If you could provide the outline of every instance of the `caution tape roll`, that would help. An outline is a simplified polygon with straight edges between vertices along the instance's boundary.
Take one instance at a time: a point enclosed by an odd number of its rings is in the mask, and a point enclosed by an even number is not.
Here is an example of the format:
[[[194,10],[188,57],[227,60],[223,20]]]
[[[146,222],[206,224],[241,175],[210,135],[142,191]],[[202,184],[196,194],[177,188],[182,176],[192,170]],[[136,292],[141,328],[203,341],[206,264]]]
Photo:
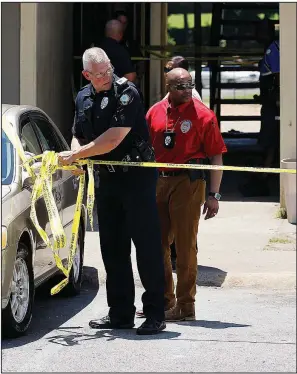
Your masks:
[[[51,295],[55,294],[61,291],[69,282],[69,277],[77,247],[78,236],[84,192],[85,178],[85,174],[79,175],[79,187],[74,216],[73,220],[67,265],[65,269],[58,251],[66,246],[66,237],[57,207],[52,192],[53,181],[52,176],[58,169],[69,170],[75,170],[82,166],[87,165],[88,176],[89,180],[87,194],[87,211],[92,230],[93,230],[93,209],[95,197],[94,179],[93,168],[95,164],[104,165],[120,166],[145,167],[179,169],[196,169],[213,170],[270,173],[283,173],[296,174],[296,169],[270,168],[248,167],[220,165],[179,164],[152,162],[134,162],[95,160],[86,159],[79,160],[70,166],[60,166],[58,160],[58,154],[52,151],[48,151],[39,156],[35,156],[28,160],[23,149],[21,142],[17,134],[6,118],[2,118],[2,128],[13,145],[22,161],[22,165],[27,171],[34,182],[31,198],[31,206],[30,217],[38,233],[45,243],[52,251],[56,265],[66,277],[57,285],[51,289]],[[51,229],[53,236],[53,245],[47,234],[38,222],[35,206],[37,200],[43,196],[46,205]],[[41,166],[39,172],[35,174],[30,162],[41,158]]]

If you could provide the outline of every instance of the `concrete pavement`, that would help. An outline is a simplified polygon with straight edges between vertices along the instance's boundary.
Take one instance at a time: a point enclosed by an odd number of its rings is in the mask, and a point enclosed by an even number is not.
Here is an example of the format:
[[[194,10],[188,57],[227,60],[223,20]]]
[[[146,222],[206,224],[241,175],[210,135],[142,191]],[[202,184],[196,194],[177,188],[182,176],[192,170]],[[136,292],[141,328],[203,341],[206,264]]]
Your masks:
[[[279,204],[268,202],[257,202],[247,201],[221,201],[220,210],[216,218],[206,221],[201,216],[198,238],[198,286],[228,287],[252,287],[262,289],[268,289],[283,290],[296,288],[296,225],[289,224],[287,220],[279,219],[276,216]],[[105,283],[105,272],[101,256],[98,232],[87,232],[86,241],[85,266],[97,265],[100,285]],[[136,286],[141,284],[136,264],[135,249],[132,245],[132,260]],[[91,282],[93,277],[86,270],[85,275],[86,282]],[[94,226],[98,231],[98,225],[96,221]]]
[[[160,372],[296,372],[296,291],[271,291],[200,287],[197,295],[196,312],[197,320],[189,322],[168,323],[165,331],[160,334],[152,336],[137,336],[135,330],[144,320],[136,318],[134,330],[94,330],[89,328],[88,321],[93,318],[106,315],[107,311],[105,287],[98,290],[85,285],[80,296],[70,299],[59,296],[51,297],[37,296],[32,325],[27,336],[18,339],[2,341],[2,372]],[[136,287],[136,305],[140,308],[143,289]]]
[[[198,287],[196,301],[196,321],[175,323],[168,323],[165,331],[155,336],[137,336],[135,330],[144,320],[135,318],[135,328],[131,330],[93,330],[87,325],[90,319],[102,317],[108,313],[105,285],[105,274],[99,249],[98,232],[87,232],[85,260],[85,276],[80,296],[66,299],[61,295],[49,296],[49,289],[58,282],[54,279],[37,290],[32,324],[26,336],[16,339],[2,341],[2,372],[233,372],[296,372],[296,309],[295,266],[296,260],[295,227],[282,220],[274,218],[278,205],[274,203],[222,202],[219,215],[211,221],[201,221],[199,236],[199,252]],[[143,292],[136,265],[134,248],[132,254],[136,289],[135,306],[141,308],[141,296]]]

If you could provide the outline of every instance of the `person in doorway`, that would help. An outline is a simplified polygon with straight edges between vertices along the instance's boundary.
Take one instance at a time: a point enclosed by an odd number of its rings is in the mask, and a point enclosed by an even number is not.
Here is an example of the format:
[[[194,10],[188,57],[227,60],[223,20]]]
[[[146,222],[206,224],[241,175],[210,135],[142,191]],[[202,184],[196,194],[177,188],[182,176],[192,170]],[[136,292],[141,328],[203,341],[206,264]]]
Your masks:
[[[165,320],[170,321],[195,320],[195,303],[197,272],[197,249],[196,245],[198,228],[202,204],[206,220],[216,216],[219,210],[220,190],[222,171],[213,169],[210,173],[210,183],[208,196],[205,202],[205,191],[206,185],[203,170],[199,169],[194,170],[160,168],[157,189],[157,202],[161,226],[165,271]],[[222,154],[227,151],[214,113],[201,102],[192,98],[192,78],[187,70],[180,68],[174,68],[166,75],[166,86],[169,93],[168,98],[157,103],[150,108],[146,116],[157,161],[163,163],[202,164],[207,157],[212,164],[223,165]],[[176,270],[177,274],[177,284],[175,293],[170,256],[170,247],[174,237],[177,254]]]
[[[114,13],[114,19],[116,19],[123,24],[123,28],[124,34],[121,43],[127,50],[131,59],[134,57],[139,59],[143,58],[143,54],[141,51],[140,45],[132,38],[129,37],[129,20],[127,14],[124,10],[119,10]],[[141,60],[132,60],[132,63],[135,69],[137,77],[137,82],[139,86],[140,82],[145,70],[145,61]]]
[[[135,313],[135,291],[131,261],[131,239],[135,243],[138,268],[145,291],[142,298],[146,321],[136,330],[139,335],[155,334],[165,329],[164,312],[164,269],[159,220],[156,202],[157,169],[147,168],[99,165],[100,181],[96,196],[101,252],[107,276],[106,286],[109,311],[108,316],[98,320],[91,320],[89,324],[91,328],[106,329],[120,329],[133,328]],[[91,83],[81,89],[76,98],[75,118],[73,128],[72,152],[68,155],[59,154],[59,159],[62,165],[70,165],[78,159],[89,158],[113,161],[124,160],[150,162],[155,160],[153,151],[149,142],[149,133],[144,113],[144,109],[135,85],[124,78],[119,79],[114,73],[109,58],[101,48],[90,48],[83,53],[83,75]]]
[[[114,68],[115,74],[119,77],[126,77],[129,81],[134,82],[136,81],[136,72],[131,60],[130,55],[121,43],[124,33],[124,29],[122,23],[117,20],[111,20],[106,23],[105,30],[105,37],[101,43],[100,46],[107,54]]]
[[[258,140],[264,151],[264,158],[263,167],[268,168],[273,167],[275,163],[279,166],[280,136],[280,55],[279,42],[276,37],[274,25],[268,18],[258,23],[256,30],[256,38],[259,44],[263,45],[264,51],[264,57],[259,61],[260,81],[260,96],[254,95],[255,101],[261,105],[261,127]],[[270,194],[269,183],[269,176],[266,172],[258,175],[252,176],[246,184],[240,187],[241,192],[245,197],[262,196],[267,196]]]

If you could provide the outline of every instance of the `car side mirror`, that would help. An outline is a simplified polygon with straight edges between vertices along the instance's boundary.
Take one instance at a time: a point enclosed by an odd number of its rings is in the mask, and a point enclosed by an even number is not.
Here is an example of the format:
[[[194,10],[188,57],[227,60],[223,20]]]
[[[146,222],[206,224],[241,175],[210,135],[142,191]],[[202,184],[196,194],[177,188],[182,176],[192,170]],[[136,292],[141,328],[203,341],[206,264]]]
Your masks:
[[[23,167],[22,172],[22,186],[25,187],[23,186],[33,185],[33,181],[31,176],[29,174],[25,167]],[[40,162],[35,162],[34,159],[32,164],[31,162],[31,167],[34,173],[34,174],[38,174],[40,170],[42,163]],[[25,156],[29,159],[35,156],[37,156],[36,155],[30,152],[25,151]]]
[[[23,167],[22,174],[22,186],[25,187],[23,186],[33,185],[34,182],[32,178],[29,174],[27,170],[24,168]],[[35,162],[31,167],[34,173],[34,174],[38,174],[42,165],[42,163],[40,162]]]

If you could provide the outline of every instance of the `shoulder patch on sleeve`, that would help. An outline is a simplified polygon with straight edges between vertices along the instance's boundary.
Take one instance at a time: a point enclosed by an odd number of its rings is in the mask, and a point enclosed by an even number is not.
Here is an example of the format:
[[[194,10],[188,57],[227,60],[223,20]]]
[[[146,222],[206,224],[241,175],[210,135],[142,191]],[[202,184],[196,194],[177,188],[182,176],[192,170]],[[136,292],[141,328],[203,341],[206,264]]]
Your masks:
[[[128,105],[132,100],[132,96],[130,94],[126,93],[122,94],[122,95],[119,100],[121,101],[119,102],[123,105]]]

